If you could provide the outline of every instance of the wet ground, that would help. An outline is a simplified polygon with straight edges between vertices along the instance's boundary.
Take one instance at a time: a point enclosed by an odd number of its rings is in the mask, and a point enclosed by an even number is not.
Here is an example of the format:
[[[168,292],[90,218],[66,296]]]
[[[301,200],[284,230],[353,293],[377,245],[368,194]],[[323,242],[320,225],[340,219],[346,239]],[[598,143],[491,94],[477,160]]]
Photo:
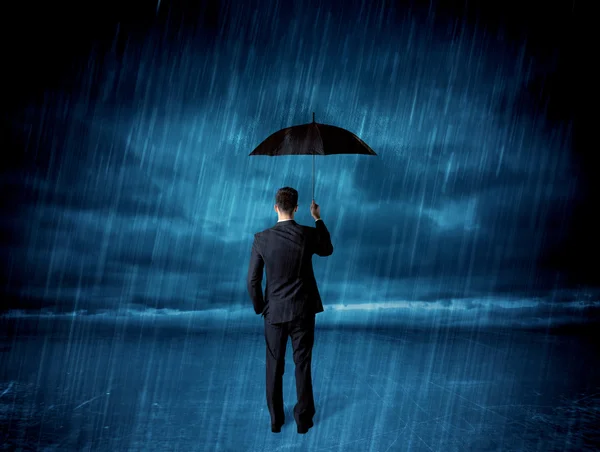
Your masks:
[[[271,433],[265,397],[265,346],[261,318],[251,314],[234,321],[217,313],[207,318],[107,317],[18,318],[1,320],[3,339],[0,354],[0,440],[1,450],[186,451],[532,451],[594,451],[600,443],[600,351],[590,327],[528,328],[461,326],[412,326],[406,321],[394,323],[393,314],[385,314],[385,321],[339,321],[332,312],[318,314],[312,370],[316,409],[313,428],[305,435],[297,434],[292,412],[296,399],[290,341],[288,347],[284,384],[286,423],[279,434]]]

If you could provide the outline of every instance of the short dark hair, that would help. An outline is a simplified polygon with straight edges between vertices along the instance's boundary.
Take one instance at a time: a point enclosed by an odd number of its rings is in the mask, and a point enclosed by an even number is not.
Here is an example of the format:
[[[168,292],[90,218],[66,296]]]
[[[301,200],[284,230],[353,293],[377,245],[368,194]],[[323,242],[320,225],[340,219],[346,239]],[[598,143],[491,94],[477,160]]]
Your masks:
[[[276,196],[276,203],[280,212],[290,216],[294,210],[297,205],[298,201],[298,192],[294,188],[288,187],[283,187],[278,190]]]

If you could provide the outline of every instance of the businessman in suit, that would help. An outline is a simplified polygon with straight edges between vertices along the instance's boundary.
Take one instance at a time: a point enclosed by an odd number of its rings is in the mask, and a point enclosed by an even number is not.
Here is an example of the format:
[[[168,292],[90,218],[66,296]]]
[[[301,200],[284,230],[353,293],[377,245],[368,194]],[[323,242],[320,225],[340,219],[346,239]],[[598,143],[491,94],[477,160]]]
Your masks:
[[[298,433],[307,433],[312,426],[315,412],[312,383],[311,364],[316,314],[324,310],[313,271],[312,255],[329,256],[334,252],[329,232],[320,216],[320,207],[313,199],[310,209],[316,227],[303,226],[295,222],[294,215],[298,208],[298,192],[289,186],[277,190],[275,209],[278,215],[278,222],[272,227],[254,235],[247,281],[247,288],[253,303],[255,313],[263,315],[266,346],[266,386],[267,404],[270,411],[272,432],[279,432],[285,420],[282,388],[285,356],[288,334],[292,342],[297,395],[297,403],[293,409]],[[262,285],[263,269],[266,269],[266,286],[263,300]]]

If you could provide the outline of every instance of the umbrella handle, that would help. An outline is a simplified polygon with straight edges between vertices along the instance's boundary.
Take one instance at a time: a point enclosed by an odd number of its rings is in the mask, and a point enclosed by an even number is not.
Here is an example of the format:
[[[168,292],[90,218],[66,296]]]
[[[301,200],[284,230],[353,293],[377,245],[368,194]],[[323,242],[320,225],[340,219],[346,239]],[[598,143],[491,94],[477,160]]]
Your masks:
[[[314,168],[315,156],[313,152],[313,162],[312,181],[312,198],[314,202]]]
[[[312,164],[313,168],[312,175],[312,199],[314,202],[314,164],[315,158],[314,149],[313,151],[313,160]],[[315,122],[315,112],[312,112],[313,122],[314,124]]]

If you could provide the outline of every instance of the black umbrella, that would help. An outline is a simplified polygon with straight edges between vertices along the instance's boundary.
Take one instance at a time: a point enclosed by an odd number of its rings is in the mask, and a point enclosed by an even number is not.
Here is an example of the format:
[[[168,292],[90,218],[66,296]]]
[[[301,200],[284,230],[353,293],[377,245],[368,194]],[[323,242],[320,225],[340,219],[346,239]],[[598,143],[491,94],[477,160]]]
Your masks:
[[[267,138],[248,155],[255,156],[259,155],[270,156],[295,155],[313,155],[313,177],[312,188],[314,201],[314,155],[354,154],[377,155],[368,145],[357,136],[351,132],[342,128],[315,122],[315,113],[313,112],[313,122],[282,129],[274,133]]]

